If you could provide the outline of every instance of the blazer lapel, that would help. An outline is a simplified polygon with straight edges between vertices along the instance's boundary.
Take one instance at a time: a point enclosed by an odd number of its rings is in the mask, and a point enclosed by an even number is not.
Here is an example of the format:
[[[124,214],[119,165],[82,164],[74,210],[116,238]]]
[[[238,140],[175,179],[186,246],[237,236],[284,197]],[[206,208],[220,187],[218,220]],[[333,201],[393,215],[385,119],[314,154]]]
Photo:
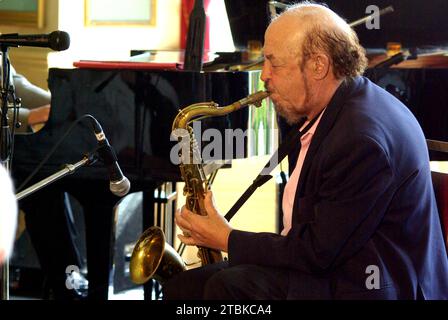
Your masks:
[[[322,116],[308,150],[302,167],[296,192],[295,199],[304,195],[305,191],[305,182],[307,179],[308,173],[314,157],[318,150],[321,143],[333,126],[341,109],[350,93],[356,88],[361,80],[358,76],[357,78],[343,82],[336,91]],[[297,203],[294,203],[294,210]]]

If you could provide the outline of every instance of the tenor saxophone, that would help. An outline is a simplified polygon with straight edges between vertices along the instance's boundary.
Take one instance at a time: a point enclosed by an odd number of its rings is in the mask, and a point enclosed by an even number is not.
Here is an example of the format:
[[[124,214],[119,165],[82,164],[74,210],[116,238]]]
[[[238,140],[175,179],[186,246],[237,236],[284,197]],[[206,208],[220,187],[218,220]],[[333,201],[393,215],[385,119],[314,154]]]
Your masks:
[[[204,173],[202,160],[198,146],[193,133],[190,123],[196,119],[202,119],[210,117],[221,116],[231,113],[240,109],[245,106],[253,104],[257,106],[261,106],[261,101],[269,95],[264,91],[260,91],[225,107],[219,107],[216,103],[212,102],[199,103],[191,105],[181,110],[174,120],[172,127],[172,135],[178,139],[180,146],[179,156],[181,161],[179,166],[182,178],[185,183],[183,193],[186,198],[186,208],[196,214],[203,215],[207,215],[204,204],[205,193],[210,189],[208,181]],[[221,252],[217,250],[198,246],[198,253],[202,266],[224,260],[223,259]],[[185,155],[181,152],[188,150]]]
[[[261,103],[269,94],[264,91],[259,91],[222,108],[214,102],[203,102],[190,105],[179,111],[172,125],[172,135],[179,140],[180,147],[179,152],[180,162],[179,166],[182,178],[185,183],[183,192],[186,197],[186,208],[196,214],[207,215],[204,204],[205,194],[210,188],[208,181],[203,169],[203,164],[198,145],[194,137],[193,130],[190,125],[193,121],[205,118],[225,115],[249,105],[255,105],[259,107]],[[163,283],[175,274],[187,268],[179,255],[169,244],[165,243],[165,238],[162,230],[158,227],[150,227],[144,232],[135,245],[131,258],[130,265],[131,280],[136,283],[141,284],[153,278]],[[222,253],[218,250],[198,246],[198,255],[203,266],[223,260]]]

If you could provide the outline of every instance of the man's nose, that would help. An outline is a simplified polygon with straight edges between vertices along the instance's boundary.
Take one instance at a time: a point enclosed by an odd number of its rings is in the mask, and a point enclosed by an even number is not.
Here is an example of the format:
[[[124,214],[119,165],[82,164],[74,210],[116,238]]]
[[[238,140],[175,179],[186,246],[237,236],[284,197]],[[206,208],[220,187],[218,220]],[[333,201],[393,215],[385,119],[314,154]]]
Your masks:
[[[270,79],[271,75],[270,74],[270,70],[265,60],[265,64],[264,62],[261,75],[261,79],[264,83],[265,82]]]

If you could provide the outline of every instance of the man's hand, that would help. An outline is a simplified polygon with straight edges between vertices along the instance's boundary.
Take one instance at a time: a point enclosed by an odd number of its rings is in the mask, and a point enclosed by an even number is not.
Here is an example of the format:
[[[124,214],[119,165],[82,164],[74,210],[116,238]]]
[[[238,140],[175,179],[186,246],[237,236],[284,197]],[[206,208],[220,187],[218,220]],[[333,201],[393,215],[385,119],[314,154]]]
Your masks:
[[[28,125],[31,126],[38,124],[42,124],[46,122],[48,120],[49,116],[50,108],[50,104],[35,108],[30,110],[28,118]]]
[[[207,216],[203,216],[190,212],[184,205],[181,210],[177,210],[175,218],[176,223],[184,233],[184,235],[178,235],[179,239],[184,243],[188,245],[194,245],[206,247],[222,251],[227,252],[228,248],[228,238],[232,228],[222,215],[219,214],[215,207],[211,190],[206,195],[204,201],[205,208],[207,212]]]

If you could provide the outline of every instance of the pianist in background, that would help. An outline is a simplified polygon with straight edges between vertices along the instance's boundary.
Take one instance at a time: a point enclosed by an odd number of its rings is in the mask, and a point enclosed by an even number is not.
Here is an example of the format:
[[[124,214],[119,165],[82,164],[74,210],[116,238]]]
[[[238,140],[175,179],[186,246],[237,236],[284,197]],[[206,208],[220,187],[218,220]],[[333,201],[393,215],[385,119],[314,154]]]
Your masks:
[[[214,248],[228,253],[229,261],[179,273],[166,283],[163,294],[166,299],[379,299],[448,299],[448,261],[432,185],[427,147],[421,128],[408,108],[391,95],[362,76],[366,63],[365,52],[359,44],[356,34],[342,19],[328,8],[307,2],[292,6],[273,21],[266,31],[264,49],[265,60],[262,77],[279,114],[298,129],[297,124],[303,116],[317,120],[312,128],[300,139],[301,151],[293,150],[289,153],[291,173],[283,198],[284,228],[281,234],[247,232],[233,229],[216,210],[209,192],[206,198],[207,216],[195,215],[184,208],[176,214],[177,225],[190,237],[179,236],[184,243]]]
[[[71,206],[67,195],[53,186],[49,186],[19,202],[20,213],[25,215],[26,228],[38,258],[45,280],[45,287],[41,298],[60,300],[71,300],[81,298],[81,293],[66,288],[66,268],[70,265],[81,265],[81,258],[73,238],[75,236],[72,231],[74,226],[70,216]],[[19,111],[19,120],[21,127],[16,129],[16,133],[33,133],[46,123],[49,117],[51,96],[50,92],[43,89],[31,83],[27,78],[20,74],[11,66],[11,77],[15,89],[16,97],[21,98],[22,107]],[[8,119],[12,120],[12,110]]]
[[[0,164],[0,265],[3,265],[4,260],[8,258],[12,250],[14,240],[16,231],[17,217],[17,205],[12,182],[7,171]]]
[[[36,86],[31,83],[22,75],[17,73],[11,65],[10,71],[11,73],[11,79],[14,86],[17,97],[21,98],[23,107],[19,111],[19,122],[23,125],[19,128],[16,128],[16,133],[23,133],[31,130],[32,126],[45,123],[48,118],[50,107],[50,93],[41,88]],[[14,239],[17,221],[17,206],[13,186],[7,172],[0,166],[0,261],[1,262],[9,256]],[[11,121],[13,117],[12,110],[10,110],[9,118]]]

